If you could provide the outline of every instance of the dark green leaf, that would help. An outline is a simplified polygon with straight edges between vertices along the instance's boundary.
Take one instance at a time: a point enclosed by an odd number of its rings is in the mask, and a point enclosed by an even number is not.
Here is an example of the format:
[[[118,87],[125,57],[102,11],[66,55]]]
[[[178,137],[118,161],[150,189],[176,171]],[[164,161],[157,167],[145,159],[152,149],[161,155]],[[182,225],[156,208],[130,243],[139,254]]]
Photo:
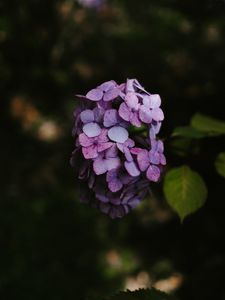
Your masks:
[[[204,203],[206,199],[207,195],[207,188],[201,176],[197,172],[193,171],[187,166],[183,166],[176,168],[172,169],[166,174],[164,182],[164,192],[167,200],[170,205],[179,215],[182,220],[189,214],[194,212],[201,207]]]
[[[219,154],[216,159],[215,163],[215,167],[217,171],[221,176],[225,177],[225,152],[223,152]]]
[[[196,129],[190,126],[180,126],[175,128],[172,134],[173,137],[179,136],[180,137],[192,138],[196,139],[203,138],[209,135]]]
[[[191,126],[196,129],[203,132],[208,134],[212,136],[221,135],[225,134],[225,122],[200,114],[195,114],[192,119],[191,122]]]

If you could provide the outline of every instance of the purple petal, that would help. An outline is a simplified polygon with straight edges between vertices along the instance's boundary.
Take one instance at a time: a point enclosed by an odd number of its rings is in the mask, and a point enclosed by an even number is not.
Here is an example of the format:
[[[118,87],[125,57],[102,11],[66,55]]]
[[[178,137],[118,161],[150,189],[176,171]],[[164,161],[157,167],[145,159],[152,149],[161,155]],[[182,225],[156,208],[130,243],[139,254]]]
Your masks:
[[[130,92],[126,94],[125,101],[126,103],[129,107],[137,110],[139,106],[139,105],[138,101],[139,103],[138,97],[134,94],[136,93],[132,93]]]
[[[110,205],[107,203],[100,203],[99,206],[100,211],[103,213],[108,214],[110,210]]]
[[[111,89],[104,94],[103,99],[103,100],[107,102],[108,101],[110,101],[118,97],[120,93],[120,92],[119,88],[114,87],[116,88]]]
[[[149,154],[147,150],[142,150],[139,154],[138,152],[137,158],[138,164],[141,171],[145,171],[148,167],[150,163],[149,156]]]
[[[115,127],[110,128],[108,132],[108,136],[112,141],[120,143],[124,143],[128,138],[128,131],[124,128],[120,126],[113,126]]]
[[[141,105],[139,112],[139,116],[142,122],[146,123],[148,124],[152,122],[152,117],[150,109],[145,106],[146,105]]]
[[[122,218],[124,215],[124,210],[122,206],[118,206],[118,207],[113,206],[111,209],[109,214],[112,219],[118,218]]]
[[[110,127],[116,125],[118,122],[118,113],[116,109],[110,109],[106,111],[104,115],[104,126],[106,127]]]
[[[131,161],[133,162],[127,162],[127,160],[124,164],[124,165],[126,169],[130,176],[131,175],[133,177],[139,176],[140,174],[140,172],[135,163],[136,162]]]
[[[92,123],[88,123],[83,126],[83,130],[85,134],[89,137],[94,137],[98,136],[101,132],[101,128],[100,127],[97,123],[91,122]]]
[[[105,92],[109,91],[109,90],[114,88],[114,86],[115,88],[117,84],[116,83],[114,80],[110,80],[110,81],[105,82],[99,86],[99,90],[100,89]]]
[[[106,177],[106,181],[109,182],[117,178],[118,170],[117,169],[113,169],[113,170],[107,172]]]
[[[110,202],[109,201],[109,197],[106,196],[108,195],[96,193],[96,198],[100,201],[104,203]]]
[[[120,165],[120,159],[116,157],[114,158],[108,158],[105,160],[105,164],[108,171],[110,171],[110,170],[118,168]]]
[[[164,119],[164,115],[163,111],[159,108],[155,108],[157,109],[153,109],[152,112],[152,118],[156,121],[162,121]]]
[[[157,166],[151,165],[150,165],[146,173],[147,178],[151,181],[156,182],[159,180],[160,176],[160,170]]]
[[[98,101],[102,99],[103,95],[103,91],[98,88],[97,89],[93,89],[86,94],[86,98],[93,101]]]
[[[94,161],[93,166],[93,168],[96,175],[100,175],[106,173],[107,171],[107,164],[106,164],[104,159],[100,158],[98,158]]]
[[[102,122],[105,110],[103,108],[99,107],[95,107],[93,110],[94,114],[94,120],[98,123]]]
[[[156,165],[160,164],[160,154],[156,151],[151,150],[149,153],[150,162],[153,164],[157,164]]]
[[[161,104],[161,99],[159,95],[157,94],[152,94],[150,97],[150,108],[155,109],[155,108],[159,108]]]
[[[79,142],[81,146],[86,147],[90,146],[92,145],[94,141],[93,138],[89,138],[86,134],[83,133],[79,135]]]
[[[133,158],[128,147],[124,147],[124,152],[126,160],[129,162],[133,161]]]
[[[122,103],[119,108],[119,116],[126,121],[129,121],[130,119],[130,110],[128,106],[127,107],[126,103]]]
[[[160,164],[162,165],[166,165],[166,159],[164,155],[165,154],[160,154]]]
[[[134,85],[134,83],[135,79],[127,79],[126,86],[126,90],[127,94],[129,92],[135,92]]]
[[[115,192],[120,191],[123,186],[123,185],[120,180],[116,178],[117,179],[112,180],[108,182],[108,186],[110,190],[110,191]]]
[[[80,115],[81,122],[82,121],[85,125],[85,123],[89,123],[94,121],[94,114],[92,110],[87,109],[87,110],[82,111]]]
[[[102,129],[100,134],[97,138],[98,142],[101,143],[108,142],[109,141],[108,136],[108,130],[106,129]]]
[[[88,147],[84,147],[82,148],[82,152],[85,158],[88,159],[92,159],[97,157],[98,156],[97,147],[94,145],[92,145]]]
[[[143,151],[143,149],[141,148],[135,147],[131,149],[130,148],[130,152],[135,155],[137,155]]]

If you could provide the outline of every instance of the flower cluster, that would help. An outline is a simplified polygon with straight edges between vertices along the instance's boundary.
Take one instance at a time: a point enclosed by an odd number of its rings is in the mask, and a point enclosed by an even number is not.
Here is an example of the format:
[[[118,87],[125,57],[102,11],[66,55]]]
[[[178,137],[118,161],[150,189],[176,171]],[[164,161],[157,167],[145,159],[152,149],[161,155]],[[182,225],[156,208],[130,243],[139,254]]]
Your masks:
[[[166,160],[164,154],[163,142],[155,137],[159,132],[164,115],[160,107],[161,101],[159,94],[151,94],[144,89],[136,79],[128,79],[127,82],[119,85],[113,80],[104,83],[94,89],[90,90],[85,96],[77,95],[80,100],[80,105],[77,106],[74,112],[75,123],[73,129],[73,135],[75,139],[75,147],[71,159],[71,164],[78,173],[78,178],[84,182],[83,187],[81,201],[90,203],[113,218],[118,218],[123,216],[138,205],[148,191],[149,185],[149,181],[157,182],[159,180],[162,166],[166,164]]]
[[[89,8],[98,8],[103,4],[104,0],[78,0],[79,3],[83,6]]]

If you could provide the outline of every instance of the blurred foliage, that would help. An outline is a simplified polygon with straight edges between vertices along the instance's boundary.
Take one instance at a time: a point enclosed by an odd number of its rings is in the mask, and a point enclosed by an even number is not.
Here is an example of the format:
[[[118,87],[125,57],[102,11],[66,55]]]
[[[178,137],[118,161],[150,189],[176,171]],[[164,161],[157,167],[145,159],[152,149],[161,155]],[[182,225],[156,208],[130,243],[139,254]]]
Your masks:
[[[84,299],[90,297],[103,298],[125,289],[145,288],[152,285],[167,292],[175,293],[179,299],[225,300],[224,278],[225,266],[224,245],[224,178],[217,173],[214,166],[217,155],[224,150],[224,135],[217,134],[212,138],[207,136],[208,129],[201,125],[206,115],[211,120],[206,122],[213,132],[223,131],[224,125],[215,121],[224,119],[223,101],[225,81],[225,4],[223,0],[183,0],[144,0],[140,1],[126,0],[107,1],[99,10],[86,9],[72,0],[19,0],[12,1],[0,0],[0,82],[1,100],[0,133],[1,137],[0,158],[1,169],[0,228],[0,299]],[[113,221],[90,208],[80,204],[76,196],[79,185],[69,165],[69,157],[74,144],[71,137],[72,113],[75,104],[73,94],[82,93],[101,82],[111,79],[122,82],[127,78],[136,77],[150,92],[161,94],[166,117],[161,135],[165,140],[168,169],[187,164],[204,178],[209,192],[207,201],[203,208],[180,225],[179,220],[165,202],[162,192],[162,184],[152,186],[151,196],[137,209],[124,219]],[[185,127],[196,112],[200,113],[190,125],[196,129],[170,137],[176,127]],[[207,135],[203,139],[194,138],[199,131]],[[225,161],[219,156],[219,170]]]

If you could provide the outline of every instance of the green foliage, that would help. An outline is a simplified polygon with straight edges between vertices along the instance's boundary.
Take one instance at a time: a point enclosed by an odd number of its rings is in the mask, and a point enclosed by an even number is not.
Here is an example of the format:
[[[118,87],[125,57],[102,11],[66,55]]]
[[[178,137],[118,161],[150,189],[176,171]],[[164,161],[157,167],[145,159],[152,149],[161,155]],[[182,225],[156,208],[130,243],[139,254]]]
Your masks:
[[[190,126],[180,126],[175,128],[172,134],[172,137],[177,137],[177,136],[181,137],[190,138],[196,139],[203,138],[206,136],[208,136],[203,132],[202,132],[197,129]]]
[[[167,200],[170,205],[179,215],[182,221],[189,214],[194,212],[201,207],[204,203],[206,199],[207,195],[207,188],[201,176],[197,172],[193,171],[187,166],[180,166],[182,167],[175,168],[169,171],[166,175],[164,183],[164,192]]]
[[[109,298],[103,299],[106,300],[170,300],[170,299],[172,300],[172,298],[166,294],[153,288],[149,289],[144,289],[133,292],[129,291],[123,292],[121,292],[118,294]]]
[[[223,152],[219,154],[218,155],[215,162],[215,167],[217,171],[221,176],[225,177],[225,152]]]
[[[198,114],[197,112],[192,118],[191,122],[191,126],[195,129],[212,136],[224,135],[225,133],[225,122],[218,120],[214,118],[209,117],[202,114]]]

